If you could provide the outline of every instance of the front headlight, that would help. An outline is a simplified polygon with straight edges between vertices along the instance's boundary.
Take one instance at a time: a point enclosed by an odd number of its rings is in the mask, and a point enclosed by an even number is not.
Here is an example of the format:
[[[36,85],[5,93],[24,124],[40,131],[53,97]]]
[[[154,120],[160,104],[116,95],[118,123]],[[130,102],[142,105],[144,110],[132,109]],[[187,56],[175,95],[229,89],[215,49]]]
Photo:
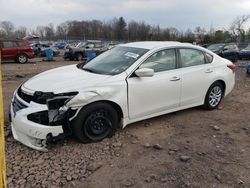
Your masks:
[[[78,94],[78,92],[72,92],[70,93],[56,94],[58,95],[52,98],[48,99],[47,100],[48,114],[49,122],[55,122],[65,118],[67,115],[67,111],[70,109],[64,105],[74,97],[74,96]]]

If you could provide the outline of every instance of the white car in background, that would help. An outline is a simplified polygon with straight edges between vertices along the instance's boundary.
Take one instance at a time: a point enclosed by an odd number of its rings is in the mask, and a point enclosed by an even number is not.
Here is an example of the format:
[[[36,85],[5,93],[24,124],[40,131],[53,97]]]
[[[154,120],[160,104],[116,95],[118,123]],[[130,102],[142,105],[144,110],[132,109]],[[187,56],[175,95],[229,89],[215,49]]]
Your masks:
[[[137,42],[118,45],[95,58],[86,64],[70,65],[50,70],[37,75],[20,86],[14,93],[11,106],[11,125],[14,138],[27,146],[42,151],[46,151],[46,145],[48,141],[60,139],[73,134],[81,143],[96,142],[113,135],[118,128],[122,128],[131,123],[164,114],[188,108],[202,105],[209,110],[215,109],[220,103],[223,97],[231,92],[235,83],[235,65],[230,61],[220,57],[212,52],[201,47],[186,43],[172,42]]]

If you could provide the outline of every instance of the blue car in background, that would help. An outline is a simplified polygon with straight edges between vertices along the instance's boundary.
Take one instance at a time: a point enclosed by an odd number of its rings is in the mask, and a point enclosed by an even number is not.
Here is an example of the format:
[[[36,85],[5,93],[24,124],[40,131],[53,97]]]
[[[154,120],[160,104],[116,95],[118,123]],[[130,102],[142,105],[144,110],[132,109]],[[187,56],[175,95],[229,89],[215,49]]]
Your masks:
[[[57,47],[59,49],[64,49],[67,44],[66,42],[56,42],[53,46]]]

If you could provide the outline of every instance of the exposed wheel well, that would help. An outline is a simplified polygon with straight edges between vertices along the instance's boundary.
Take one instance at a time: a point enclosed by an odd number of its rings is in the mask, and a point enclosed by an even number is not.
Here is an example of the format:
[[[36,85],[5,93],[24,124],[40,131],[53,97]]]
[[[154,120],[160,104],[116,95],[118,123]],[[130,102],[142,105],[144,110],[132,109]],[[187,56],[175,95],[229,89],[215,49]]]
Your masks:
[[[22,53],[17,54],[16,59],[21,55],[25,55],[28,59],[28,55],[26,53],[22,52]]]
[[[224,81],[222,80],[218,80],[213,83],[213,84],[217,82],[220,82],[218,83],[222,84],[223,88],[223,96],[225,93],[226,85]]]
[[[106,103],[112,106],[116,111],[118,115],[119,122],[121,122],[121,119],[124,117],[123,114],[121,107],[116,103],[112,101],[104,100],[99,100],[101,101],[96,101],[89,104],[86,104],[88,105],[81,107],[84,109],[86,107],[95,103],[97,103],[101,102]]]

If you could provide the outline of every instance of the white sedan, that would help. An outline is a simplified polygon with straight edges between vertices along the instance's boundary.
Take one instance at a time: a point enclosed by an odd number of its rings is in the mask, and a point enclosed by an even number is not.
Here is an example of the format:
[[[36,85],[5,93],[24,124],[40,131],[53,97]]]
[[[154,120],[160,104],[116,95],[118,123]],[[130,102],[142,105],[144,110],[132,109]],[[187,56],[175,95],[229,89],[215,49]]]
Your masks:
[[[212,52],[201,47],[185,43],[173,42],[135,42],[116,46],[95,58],[86,64],[71,65],[50,70],[33,77],[18,88],[14,93],[11,106],[11,127],[14,138],[27,146],[42,151],[46,151],[46,143],[72,135],[82,143],[95,142],[111,136],[118,128],[122,128],[131,123],[164,114],[188,108],[202,105],[209,110],[215,109],[220,103],[223,97],[231,92],[235,83],[235,65],[228,60],[222,58]]]

